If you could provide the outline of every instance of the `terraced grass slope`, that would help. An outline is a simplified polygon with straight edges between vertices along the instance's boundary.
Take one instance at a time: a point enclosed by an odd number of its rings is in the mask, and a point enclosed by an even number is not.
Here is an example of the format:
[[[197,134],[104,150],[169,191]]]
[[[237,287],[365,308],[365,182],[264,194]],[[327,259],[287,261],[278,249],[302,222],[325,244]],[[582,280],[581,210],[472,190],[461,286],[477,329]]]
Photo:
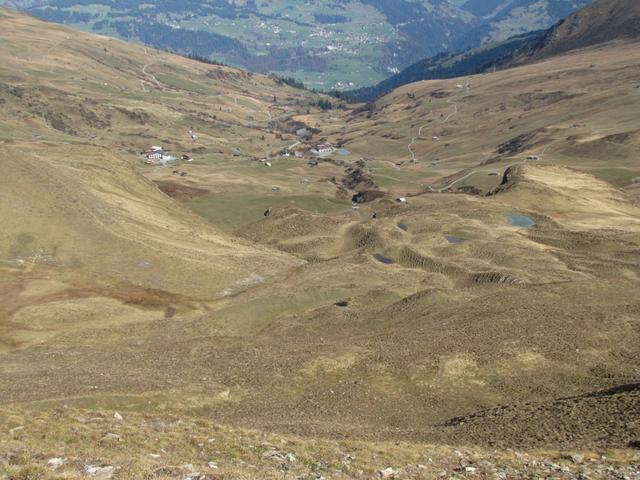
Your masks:
[[[637,381],[640,370],[640,207],[628,176],[635,174],[637,48],[634,44],[596,49],[484,77],[410,85],[369,106],[320,112],[315,95],[284,87],[273,80],[43,24],[31,18],[0,10],[1,92],[0,135],[3,163],[0,247],[0,443],[0,471],[14,478],[52,477],[153,478],[357,477],[514,476],[637,475],[638,408]],[[309,147],[324,137],[347,147],[312,166],[304,159],[276,154],[299,140],[291,128],[303,124],[315,129]],[[137,152],[155,142],[195,158],[164,167],[143,165]],[[359,193],[367,201],[352,209],[350,196]],[[492,195],[450,194],[461,187]]]

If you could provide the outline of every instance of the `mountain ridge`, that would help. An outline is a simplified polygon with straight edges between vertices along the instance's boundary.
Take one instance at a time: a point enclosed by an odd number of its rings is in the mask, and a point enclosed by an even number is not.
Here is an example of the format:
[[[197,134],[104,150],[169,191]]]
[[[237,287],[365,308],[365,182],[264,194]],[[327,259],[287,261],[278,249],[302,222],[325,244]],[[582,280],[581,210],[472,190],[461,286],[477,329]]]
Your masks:
[[[598,0],[572,14],[547,30],[536,31],[512,37],[500,43],[487,45],[456,54],[442,55],[422,60],[372,87],[366,87],[345,94],[361,101],[368,101],[389,92],[393,89],[415,81],[445,78],[482,73],[493,68],[507,68],[574,50],[588,47],[614,40],[634,40],[640,37],[640,11],[637,3],[627,0]]]

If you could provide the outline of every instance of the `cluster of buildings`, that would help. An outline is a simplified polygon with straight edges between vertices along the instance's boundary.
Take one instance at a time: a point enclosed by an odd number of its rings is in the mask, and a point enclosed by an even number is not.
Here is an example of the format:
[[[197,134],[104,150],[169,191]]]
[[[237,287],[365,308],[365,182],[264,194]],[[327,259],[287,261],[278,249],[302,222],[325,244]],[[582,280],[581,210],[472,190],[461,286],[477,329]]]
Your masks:
[[[311,153],[315,155],[322,156],[330,154],[334,151],[334,147],[328,142],[324,142],[319,144],[318,144],[314,147],[311,149]]]
[[[165,164],[176,160],[176,158],[170,155],[163,147],[159,146],[153,146],[141,152],[147,165],[152,165]],[[185,154],[180,157],[180,160],[184,160],[189,162],[193,161],[193,156],[189,154]]]

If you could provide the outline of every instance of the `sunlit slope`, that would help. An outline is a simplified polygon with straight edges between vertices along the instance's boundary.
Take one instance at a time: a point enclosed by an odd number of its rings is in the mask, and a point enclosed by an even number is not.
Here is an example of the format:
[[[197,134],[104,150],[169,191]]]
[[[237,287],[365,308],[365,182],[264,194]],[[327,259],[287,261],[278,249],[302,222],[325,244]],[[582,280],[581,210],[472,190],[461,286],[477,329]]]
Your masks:
[[[12,139],[24,137],[31,140],[36,129],[47,128],[46,138],[62,135],[74,138],[89,137],[93,142],[132,154],[156,141],[174,152],[215,147],[222,152],[243,154],[264,153],[267,144],[273,145],[278,143],[268,124],[291,105],[292,109],[312,95],[282,85],[270,78],[222,66],[208,65],[141,46],[91,34],[85,34],[57,25],[45,23],[28,16],[3,9],[0,51],[3,59],[0,69],[1,92],[5,102],[2,134]],[[187,132],[191,129],[199,134],[196,143]]]
[[[74,32],[63,27],[48,25],[29,17],[1,10],[0,49],[3,60],[0,70],[0,137],[3,169],[0,212],[4,229],[0,233],[0,249],[3,267],[25,269],[46,266],[60,272],[91,275],[94,281],[129,282],[199,297],[214,298],[252,274],[268,277],[297,262],[286,255],[227,238],[161,193],[154,184],[142,178],[136,167],[138,150],[160,142],[178,154],[218,143],[221,150],[232,148],[214,139],[224,130],[230,132],[225,141],[266,134],[270,104],[263,98],[275,91],[285,96],[292,93],[264,77],[253,76],[231,69],[202,64],[109,39]],[[224,108],[220,121],[214,124],[205,116]],[[196,146],[188,134],[188,128],[198,128],[199,138]],[[238,126],[246,115],[254,116],[256,125]],[[157,77],[148,70],[153,62],[159,63]]]
[[[640,175],[636,152],[640,143],[640,118],[637,114],[640,103],[640,48],[635,41],[591,48],[553,57],[535,64],[459,79],[420,82],[401,87],[370,105],[344,117],[343,122],[324,121],[331,126],[333,138],[342,140],[354,153],[371,158],[366,166],[375,168],[374,180],[401,193],[429,190],[427,184],[435,188],[450,187],[453,191],[463,186],[476,187],[483,193],[496,186],[507,166],[525,162],[529,156],[538,157],[538,163],[571,166],[622,187],[630,185],[633,178]]]
[[[117,419],[93,424],[95,410],[118,411],[126,418],[161,422],[168,416],[203,418],[202,429],[229,423],[229,449],[195,437],[186,450],[139,439],[125,428],[123,444],[145,456],[130,462],[147,472],[190,461],[210,473],[209,461],[233,460],[241,426],[298,435],[306,442],[325,437],[527,448],[627,448],[640,432],[624,415],[638,410],[637,389],[618,388],[636,382],[640,364],[639,288],[640,208],[629,180],[636,175],[638,52],[630,45],[579,53],[540,64],[469,79],[413,84],[382,98],[373,106],[317,113],[314,94],[292,90],[265,78],[54,27],[8,13],[0,48],[7,61],[0,71],[1,127],[0,232],[0,402],[11,417],[4,430],[15,429],[3,445],[28,452],[23,462],[42,465],[43,454],[70,457],[69,449],[41,439],[64,434],[45,423],[63,406],[89,420],[87,425],[65,417],[63,428],[91,441],[66,468],[77,473],[89,462],[110,462],[123,467],[123,457],[100,440]],[[293,116],[316,128],[351,151],[311,168],[306,160],[273,152],[298,141],[289,129]],[[340,188],[346,168],[357,164],[380,188],[378,199],[350,208],[351,191]],[[167,167],[144,167],[136,152],[156,142],[196,160]],[[211,225],[160,192],[150,180],[168,185],[209,216]],[[328,463],[317,468],[327,478],[350,475],[368,478],[375,469],[367,461],[361,474]],[[447,194],[461,183],[492,195]],[[34,422],[26,421],[32,408],[45,411]],[[316,443],[307,459],[323,458]],[[163,447],[171,456],[146,457]],[[385,452],[377,458],[384,464],[393,462]],[[307,464],[306,448],[296,454]],[[253,463],[253,452],[239,457]]]

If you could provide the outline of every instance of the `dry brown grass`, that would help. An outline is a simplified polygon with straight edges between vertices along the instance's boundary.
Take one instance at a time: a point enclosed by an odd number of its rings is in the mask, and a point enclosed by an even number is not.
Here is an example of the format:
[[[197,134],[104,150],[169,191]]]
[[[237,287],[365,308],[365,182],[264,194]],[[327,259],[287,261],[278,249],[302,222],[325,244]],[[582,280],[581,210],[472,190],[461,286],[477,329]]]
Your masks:
[[[73,457],[68,474],[78,476],[85,462],[116,463],[122,478],[183,476],[184,472],[162,467],[192,463],[201,469],[218,454],[230,461],[222,467],[227,478],[309,475],[371,477],[377,469],[397,465],[408,476],[432,478],[441,469],[451,470],[457,454],[442,446],[442,461],[425,473],[414,466],[441,450],[433,442],[527,447],[542,445],[532,433],[555,427],[546,448],[583,449],[625,448],[638,432],[637,422],[624,422],[624,410],[637,409],[637,395],[603,399],[605,405],[576,400],[575,416],[559,418],[558,400],[637,381],[639,365],[640,209],[637,198],[583,172],[621,179],[637,170],[633,155],[637,132],[637,90],[630,88],[640,62],[637,48],[583,52],[535,66],[473,78],[470,92],[458,91],[453,80],[408,85],[381,100],[372,119],[305,111],[314,95],[278,86],[266,77],[201,64],[112,40],[45,26],[31,18],[7,13],[0,20],[0,99],[0,139],[3,157],[0,211],[0,403],[7,406],[4,428],[29,427],[3,438],[4,468],[16,478],[41,475],[48,456]],[[336,196],[336,184],[345,169],[327,161],[312,170],[298,159],[276,158],[270,170],[252,158],[296,140],[268,121],[273,93],[291,112],[323,127],[330,138],[345,137],[354,154],[378,157],[369,163],[391,195],[354,210]],[[494,197],[421,193],[403,204],[391,200],[462,170],[499,170],[547,147],[543,162],[515,169],[510,187]],[[195,149],[196,162],[179,167],[189,175],[178,178],[169,169],[141,167],[136,151],[157,142],[177,151]],[[179,182],[181,190],[211,192],[198,199],[213,225],[163,194],[153,182]],[[288,469],[262,460],[259,437],[291,448],[300,460]],[[399,160],[432,107],[436,124],[416,146],[421,161],[401,167],[386,162]],[[523,230],[505,222],[509,213],[529,214],[537,225]],[[497,405],[507,405],[464,424],[446,421]],[[496,147],[519,136],[527,144],[509,143],[521,152],[496,157]],[[115,427],[126,435],[115,446],[99,440]],[[208,441],[210,430],[225,438],[220,455]],[[132,420],[118,427],[105,412],[115,410]],[[348,470],[342,460],[352,445],[360,452]],[[201,135],[196,143],[186,134],[191,126]],[[148,455],[162,448],[169,452],[159,460]],[[466,240],[449,244],[450,235]],[[429,140],[435,130],[442,142]]]

